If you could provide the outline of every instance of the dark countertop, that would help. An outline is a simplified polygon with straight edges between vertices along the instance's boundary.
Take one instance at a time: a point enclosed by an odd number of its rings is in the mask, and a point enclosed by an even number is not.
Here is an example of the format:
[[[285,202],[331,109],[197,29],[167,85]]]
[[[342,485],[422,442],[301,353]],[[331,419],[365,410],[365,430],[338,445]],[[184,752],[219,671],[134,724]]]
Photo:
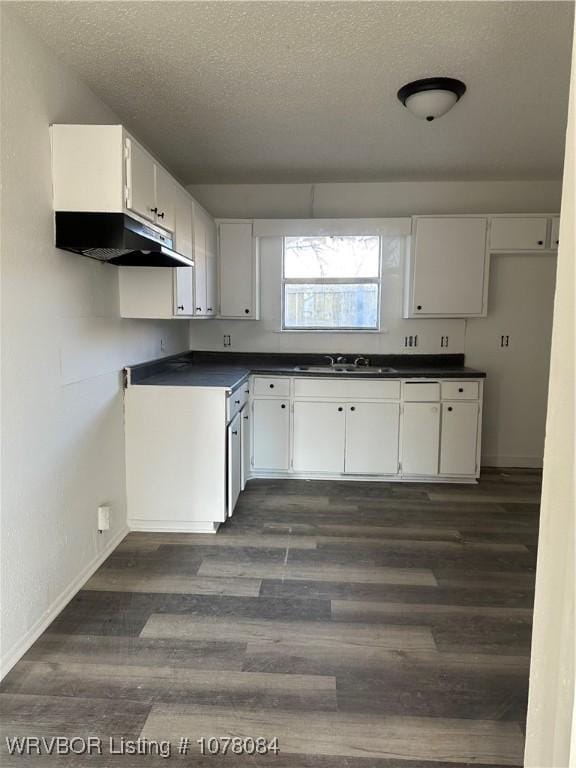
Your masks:
[[[312,372],[295,370],[295,366],[318,365],[328,364],[324,355],[298,354],[196,352],[192,351],[127,368],[131,385],[215,387],[233,391],[243,383],[251,374],[300,376],[307,377],[391,379],[406,378],[482,378],[486,376],[484,372],[464,366],[464,354],[432,355],[365,355],[375,367],[391,367],[393,371],[382,373],[375,373],[367,370],[360,373]],[[350,361],[359,355],[348,355]]]

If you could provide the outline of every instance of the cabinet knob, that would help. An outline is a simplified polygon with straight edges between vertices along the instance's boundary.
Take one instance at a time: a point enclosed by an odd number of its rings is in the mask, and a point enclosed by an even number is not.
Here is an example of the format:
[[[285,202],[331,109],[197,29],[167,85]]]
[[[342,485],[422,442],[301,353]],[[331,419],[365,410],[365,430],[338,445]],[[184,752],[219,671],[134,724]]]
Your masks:
[[[543,241],[541,240],[539,240],[537,244],[539,245],[543,245]]]
[[[458,390],[459,393],[463,393],[464,391],[465,390],[461,387],[459,387]]]
[[[235,404],[240,404],[240,400],[235,400],[235,402],[234,400]]]
[[[201,312],[202,310],[202,308],[200,307],[196,307],[195,310],[197,312]]]
[[[286,404],[282,403],[281,406],[282,409],[285,409],[286,408]]]
[[[213,310],[213,308],[209,307],[207,309],[208,312],[212,312]]]
[[[417,305],[417,310],[422,310],[422,305]]]
[[[244,420],[248,420],[249,416],[248,418],[248,415],[244,415]]]
[[[183,312],[184,308],[184,305],[178,305],[177,308],[178,310],[182,310]]]
[[[341,412],[343,411],[343,407],[338,407],[338,411]]]
[[[269,388],[272,389],[273,389],[275,385],[272,382],[270,385],[269,383]]]
[[[250,309],[247,308],[244,310],[245,314],[250,314]]]
[[[558,245],[559,245],[559,240],[555,240],[555,244]]]
[[[150,211],[155,214],[158,214],[158,208],[156,207],[152,208],[150,208]]]
[[[448,406],[447,410],[450,412],[452,412],[453,409],[452,406]]]
[[[237,430],[233,430],[232,433],[233,435],[237,435],[238,433],[238,431]]]
[[[356,410],[354,406],[351,406],[350,410],[353,411],[355,411]]]
[[[165,215],[165,212],[158,212],[157,215],[158,218],[162,218],[163,219]]]

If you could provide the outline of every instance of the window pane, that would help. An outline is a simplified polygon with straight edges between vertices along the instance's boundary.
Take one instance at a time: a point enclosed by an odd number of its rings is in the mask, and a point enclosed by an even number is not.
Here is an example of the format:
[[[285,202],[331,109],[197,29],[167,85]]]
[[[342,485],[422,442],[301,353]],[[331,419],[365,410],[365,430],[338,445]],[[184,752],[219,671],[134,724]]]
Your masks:
[[[376,236],[332,236],[328,237],[284,237],[284,278],[378,278],[379,271],[380,238]]]
[[[308,284],[298,283],[296,284],[285,284],[284,305],[285,328],[331,328],[374,329],[378,327],[378,283],[350,284]]]

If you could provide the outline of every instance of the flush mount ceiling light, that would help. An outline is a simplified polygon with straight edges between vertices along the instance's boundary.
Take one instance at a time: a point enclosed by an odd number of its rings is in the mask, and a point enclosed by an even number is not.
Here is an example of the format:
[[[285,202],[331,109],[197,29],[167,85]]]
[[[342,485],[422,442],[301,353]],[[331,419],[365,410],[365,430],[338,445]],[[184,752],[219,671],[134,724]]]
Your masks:
[[[444,77],[419,79],[404,85],[397,93],[398,98],[404,106],[412,112],[416,117],[431,121],[446,114],[456,103],[466,91],[466,85],[460,80]]]

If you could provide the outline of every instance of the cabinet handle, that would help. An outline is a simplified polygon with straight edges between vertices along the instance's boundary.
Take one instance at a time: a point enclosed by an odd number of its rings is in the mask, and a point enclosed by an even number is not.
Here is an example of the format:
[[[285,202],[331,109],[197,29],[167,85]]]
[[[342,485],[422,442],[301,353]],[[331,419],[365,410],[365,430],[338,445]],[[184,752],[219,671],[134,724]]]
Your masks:
[[[282,403],[284,404],[281,404],[281,408],[284,409],[286,408],[286,404]]]
[[[207,312],[212,312],[213,310],[213,308],[209,307],[207,308]]]
[[[250,309],[247,308],[244,310],[245,314],[250,314]]]
[[[242,418],[244,418],[244,420],[248,420],[249,417],[246,415]]]
[[[452,412],[453,409],[452,406],[448,406],[447,410],[450,412]]]
[[[178,305],[177,308],[178,310],[182,310],[183,312],[184,308],[184,305]]]
[[[156,207],[152,208],[150,208],[150,210],[152,213],[157,214],[158,212],[158,208]]]
[[[459,393],[463,393],[464,391],[465,390],[461,387],[459,387],[458,390]]]
[[[236,403],[234,404],[240,404],[240,402],[242,401],[238,400],[233,401]]]
[[[353,406],[351,406],[350,410],[353,411],[355,411],[355,407]]]
[[[163,219],[165,215],[165,212],[158,212],[157,215],[158,218],[162,218]]]
[[[338,407],[338,411],[341,412],[343,411],[343,407]]]
[[[232,435],[237,435],[238,433],[238,431],[237,430],[233,430],[232,433]]]
[[[200,307],[196,307],[195,310],[197,312],[201,312],[202,310],[202,308]]]

